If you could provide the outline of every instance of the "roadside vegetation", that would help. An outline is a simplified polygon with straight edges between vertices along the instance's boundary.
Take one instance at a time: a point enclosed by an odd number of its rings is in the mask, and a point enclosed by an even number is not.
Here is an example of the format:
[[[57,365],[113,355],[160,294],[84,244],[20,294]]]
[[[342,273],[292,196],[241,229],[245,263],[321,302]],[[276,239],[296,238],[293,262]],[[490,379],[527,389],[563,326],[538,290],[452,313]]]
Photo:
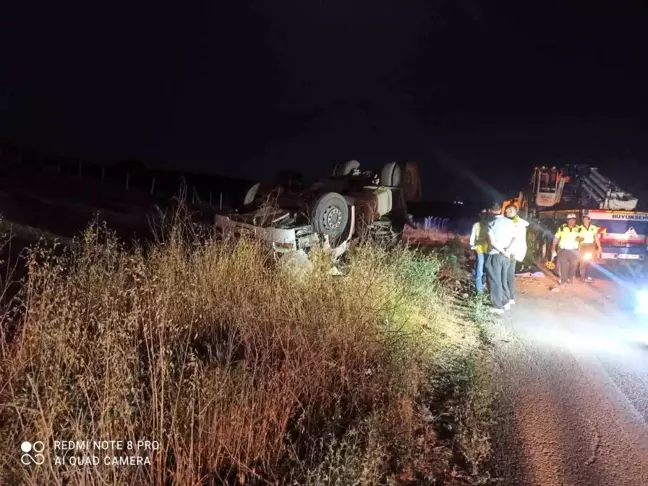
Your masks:
[[[0,438],[5,447],[0,459],[0,484],[137,485],[299,484],[304,485],[447,484],[483,484],[490,451],[488,432],[491,395],[484,364],[488,354],[479,318],[447,282],[458,260],[442,254],[425,255],[406,246],[389,251],[361,244],[340,267],[343,275],[332,275],[326,254],[314,254],[312,271],[299,278],[277,267],[263,248],[251,240],[223,241],[195,226],[180,211],[158,233],[158,240],[148,247],[125,247],[104,227],[92,225],[64,251],[37,246],[28,253],[28,276],[16,298],[7,303],[0,317]],[[85,467],[55,464],[55,457],[82,456],[88,452],[54,450],[53,442],[84,440],[158,441],[160,447],[152,451],[91,451],[101,463]],[[44,442],[46,462],[41,466],[20,464],[20,444],[25,440]],[[151,465],[121,467],[104,464],[104,456],[146,456]]]

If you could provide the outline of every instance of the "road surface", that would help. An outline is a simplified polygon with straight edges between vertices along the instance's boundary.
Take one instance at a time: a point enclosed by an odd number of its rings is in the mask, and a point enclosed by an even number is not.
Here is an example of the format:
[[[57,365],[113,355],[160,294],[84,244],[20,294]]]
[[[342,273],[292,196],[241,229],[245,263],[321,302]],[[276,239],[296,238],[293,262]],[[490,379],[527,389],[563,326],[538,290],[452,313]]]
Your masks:
[[[497,317],[495,340],[503,391],[501,402],[501,422],[494,437],[495,471],[505,485],[634,486],[648,485],[648,318],[641,320],[630,310],[634,293],[609,280],[574,284],[570,289],[551,292],[552,277],[518,277],[516,304],[505,316]]]

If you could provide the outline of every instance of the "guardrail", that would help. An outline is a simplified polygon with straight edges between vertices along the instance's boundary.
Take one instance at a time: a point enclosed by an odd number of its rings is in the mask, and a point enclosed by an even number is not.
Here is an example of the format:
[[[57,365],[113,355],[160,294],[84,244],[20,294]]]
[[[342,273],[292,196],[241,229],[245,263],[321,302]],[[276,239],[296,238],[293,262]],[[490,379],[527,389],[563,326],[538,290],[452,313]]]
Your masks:
[[[428,230],[433,229],[443,231],[447,229],[450,219],[448,218],[437,217],[431,216],[423,218],[423,225],[424,229]]]
[[[436,216],[429,216],[416,218],[410,216],[411,219],[421,225],[423,229],[444,232],[450,232],[463,235],[468,235],[470,232],[474,222],[473,219],[463,218],[452,218]]]

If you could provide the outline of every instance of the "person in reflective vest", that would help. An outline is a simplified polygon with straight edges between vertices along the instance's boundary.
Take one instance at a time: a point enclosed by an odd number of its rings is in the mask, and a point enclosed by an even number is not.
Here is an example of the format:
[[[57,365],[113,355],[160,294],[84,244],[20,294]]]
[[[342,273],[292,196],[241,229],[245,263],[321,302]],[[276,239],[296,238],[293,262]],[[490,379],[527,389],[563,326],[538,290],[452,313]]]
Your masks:
[[[556,248],[558,249],[557,258],[560,279],[559,280],[560,286],[569,283],[573,283],[575,276],[580,256],[579,252],[580,240],[580,226],[576,225],[577,215],[570,212],[567,216],[567,223],[560,226],[554,237],[552,248],[552,254],[556,254]]]
[[[476,290],[477,294],[483,294],[484,265],[486,254],[488,250],[488,238],[487,234],[488,230],[488,211],[484,208],[479,215],[479,220],[473,224],[469,242],[471,250],[475,252],[476,258],[476,262],[474,270],[475,282]]]
[[[592,279],[589,275],[589,272],[591,265],[595,258],[601,258],[602,254],[602,250],[598,232],[599,228],[595,225],[591,224],[591,219],[587,213],[583,215],[583,223],[580,227],[580,233],[579,237],[580,247],[580,276],[583,281],[592,281]]]

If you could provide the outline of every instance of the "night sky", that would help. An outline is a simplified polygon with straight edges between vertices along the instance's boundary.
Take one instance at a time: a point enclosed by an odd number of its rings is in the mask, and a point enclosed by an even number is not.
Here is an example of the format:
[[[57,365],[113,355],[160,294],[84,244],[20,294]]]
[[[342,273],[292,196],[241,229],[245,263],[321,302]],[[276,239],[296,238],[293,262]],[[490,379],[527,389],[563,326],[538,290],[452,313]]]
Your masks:
[[[328,173],[336,162],[353,158],[373,167],[392,159],[420,161],[426,199],[492,199],[495,191],[516,192],[527,182],[533,164],[590,163],[640,196],[648,176],[648,4],[637,1],[584,2],[543,0],[480,2],[469,0],[320,0],[150,3],[115,1],[100,6],[95,2],[11,2],[0,15],[0,139],[49,152],[101,160],[141,159],[151,165],[194,171],[255,178],[268,178],[279,168],[300,170],[310,177]]]

